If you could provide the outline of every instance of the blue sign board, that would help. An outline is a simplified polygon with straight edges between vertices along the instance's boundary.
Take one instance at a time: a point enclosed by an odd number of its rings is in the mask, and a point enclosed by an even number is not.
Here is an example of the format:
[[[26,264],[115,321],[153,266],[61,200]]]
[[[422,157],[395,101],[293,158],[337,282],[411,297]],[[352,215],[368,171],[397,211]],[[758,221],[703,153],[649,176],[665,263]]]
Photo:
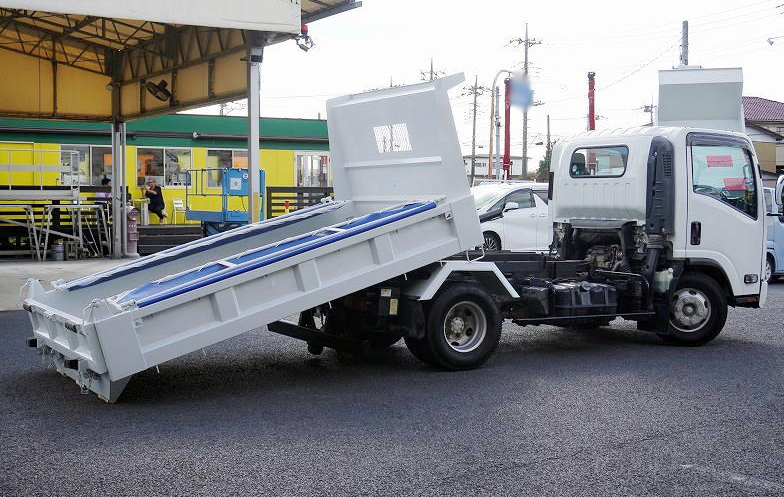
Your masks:
[[[513,77],[510,81],[511,105],[529,109],[533,104],[533,92],[529,80],[518,77]]]

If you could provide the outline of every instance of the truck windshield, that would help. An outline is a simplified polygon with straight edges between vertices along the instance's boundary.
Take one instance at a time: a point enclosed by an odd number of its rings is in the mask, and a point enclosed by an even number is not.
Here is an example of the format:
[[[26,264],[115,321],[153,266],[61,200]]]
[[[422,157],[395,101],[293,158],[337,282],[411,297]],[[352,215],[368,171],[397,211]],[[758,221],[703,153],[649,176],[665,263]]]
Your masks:
[[[739,145],[693,145],[691,153],[692,157],[692,169],[693,191],[699,194],[710,196],[721,202],[733,207],[756,219],[757,215],[757,191],[750,153]]]

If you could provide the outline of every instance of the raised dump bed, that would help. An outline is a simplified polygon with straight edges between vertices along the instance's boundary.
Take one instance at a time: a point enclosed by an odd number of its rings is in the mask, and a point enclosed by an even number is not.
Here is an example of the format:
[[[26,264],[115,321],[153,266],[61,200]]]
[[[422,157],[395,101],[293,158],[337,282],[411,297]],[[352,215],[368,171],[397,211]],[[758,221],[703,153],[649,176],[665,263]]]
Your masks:
[[[327,104],[335,198],[316,206],[178,246],[99,273],[74,280],[53,282],[54,290],[46,291],[38,280],[29,280],[24,307],[30,314],[35,334],[29,343],[51,356],[59,371],[113,403],[134,373],[379,283],[481,244],[481,232],[466,178],[446,90],[463,81],[462,74],[431,82],[332,99]]]

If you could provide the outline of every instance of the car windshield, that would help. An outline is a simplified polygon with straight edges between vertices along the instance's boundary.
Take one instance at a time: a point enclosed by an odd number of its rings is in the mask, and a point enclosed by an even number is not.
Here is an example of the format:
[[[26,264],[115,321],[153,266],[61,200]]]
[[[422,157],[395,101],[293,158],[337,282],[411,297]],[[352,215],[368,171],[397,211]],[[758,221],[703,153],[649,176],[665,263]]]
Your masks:
[[[493,203],[501,196],[506,192],[495,188],[490,189],[475,189],[472,191],[475,201],[475,205],[477,209],[481,209]]]

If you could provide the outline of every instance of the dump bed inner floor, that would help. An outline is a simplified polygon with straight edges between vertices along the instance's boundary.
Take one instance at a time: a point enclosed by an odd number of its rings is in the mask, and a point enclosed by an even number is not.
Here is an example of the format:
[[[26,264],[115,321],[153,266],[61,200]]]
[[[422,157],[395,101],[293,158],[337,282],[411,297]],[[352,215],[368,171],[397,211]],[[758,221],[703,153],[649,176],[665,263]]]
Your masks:
[[[117,303],[135,302],[138,307],[143,307],[180,294],[235,276],[338,241],[422,212],[432,209],[436,206],[436,202],[416,202],[374,213],[352,220],[274,244],[265,246],[174,275],[140,286],[126,293],[119,299]]]

